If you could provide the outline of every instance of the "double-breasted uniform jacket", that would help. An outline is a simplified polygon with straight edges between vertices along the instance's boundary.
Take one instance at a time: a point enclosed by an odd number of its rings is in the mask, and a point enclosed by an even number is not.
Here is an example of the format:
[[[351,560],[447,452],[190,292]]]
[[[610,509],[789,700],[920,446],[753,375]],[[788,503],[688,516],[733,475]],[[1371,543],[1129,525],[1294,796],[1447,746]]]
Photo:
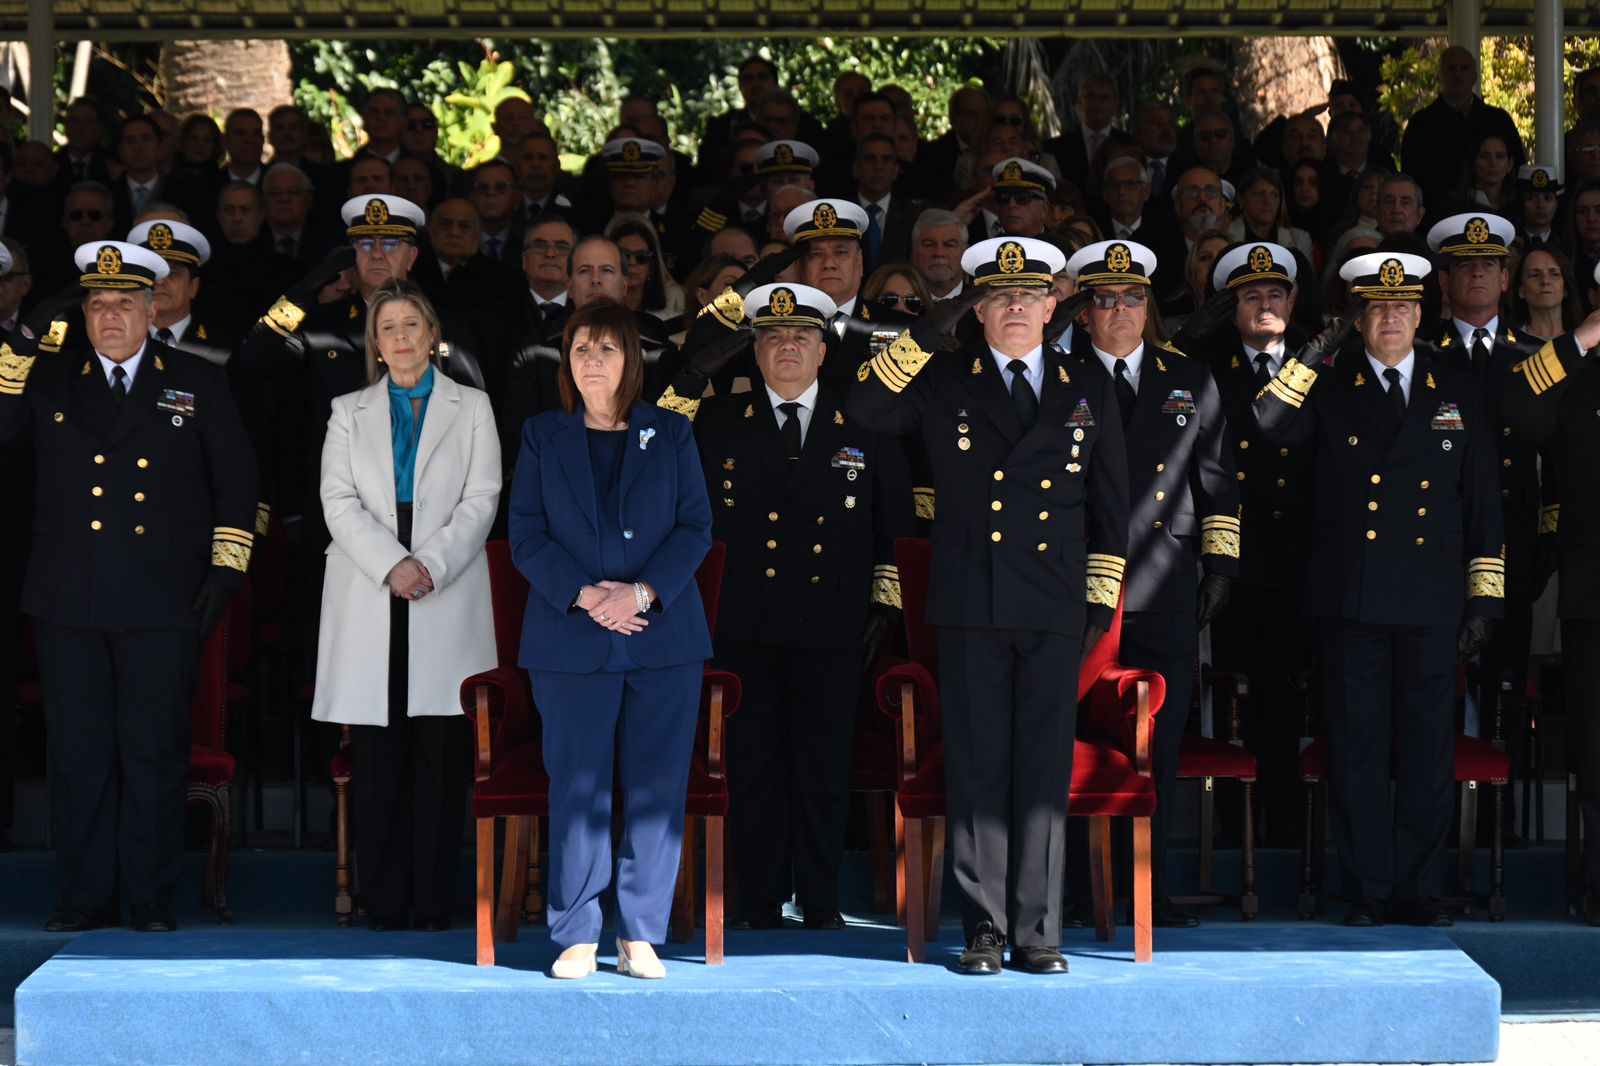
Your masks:
[[[1513,428],[1503,413],[1504,398],[1514,381],[1511,369],[1538,350],[1537,342],[1506,324],[1502,318],[1485,366],[1478,372],[1491,433],[1495,436],[1506,552],[1507,573],[1512,589],[1531,581],[1538,550],[1537,539],[1540,529],[1541,495],[1537,445],[1531,435]],[[1446,364],[1471,370],[1470,354],[1450,320],[1444,320],[1432,331],[1439,360]]]
[[[255,466],[250,444],[234,405],[223,368],[149,340],[126,399],[116,402],[94,351],[80,345],[37,357],[0,346],[0,438],[32,434],[37,486],[31,550],[21,606],[26,613],[60,625],[91,629],[194,629],[198,619],[192,605],[201,583],[207,579],[238,589],[250,562],[255,509]]]
[[[1255,414],[1267,439],[1284,445],[1314,449],[1315,500],[1306,593],[1308,615],[1370,624],[1458,626],[1465,612],[1493,619],[1503,616],[1505,564],[1494,430],[1476,381],[1468,371],[1442,364],[1420,344],[1415,350],[1410,399],[1397,430],[1383,384],[1364,355],[1314,370],[1291,358],[1254,403]]]
[[[333,399],[363,388],[367,383],[365,334],[367,303],[358,293],[305,311],[282,298],[252,327],[239,348],[240,371],[265,380],[262,402],[267,414],[265,425],[276,439],[255,442],[263,455],[263,478],[274,477],[280,512],[304,517],[308,543],[323,544],[328,541],[318,499],[320,457]],[[486,386],[475,334],[461,317],[441,310],[441,360],[447,374],[459,382],[483,390]]]
[[[1124,606],[1126,611],[1195,613],[1197,583],[1194,566],[1197,556],[1206,572],[1237,577],[1240,557],[1238,484],[1220,395],[1208,368],[1169,346],[1145,345],[1135,406],[1125,428],[1130,516]],[[1079,365],[1105,372],[1085,337],[1076,348],[1087,355]],[[1111,417],[1120,417],[1113,405]]]
[[[848,398],[846,417],[886,433],[917,435],[929,458],[937,507],[932,529],[933,556],[926,620],[935,626],[1040,630],[1076,637],[1087,624],[1108,628],[1121,591],[1128,538],[1127,458],[1112,383],[1102,367],[1074,362],[1052,346],[1044,346],[1043,387],[1035,425],[1024,434],[1002,375],[988,347],[927,353],[907,331],[858,371],[859,382]]]
[[[1313,460],[1311,449],[1270,441],[1258,425],[1252,406],[1261,387],[1257,382],[1256,369],[1235,333],[1227,350],[1215,352],[1211,364],[1223,408],[1238,487],[1241,547],[1239,578],[1252,586],[1294,591],[1303,588],[1311,529]],[[1305,342],[1293,329],[1286,337],[1285,353],[1288,358]]]
[[[821,387],[798,460],[789,460],[766,388],[703,400],[693,417],[713,515],[713,536],[728,546],[717,632],[725,638],[798,649],[840,651],[859,646],[870,602],[902,606],[893,542],[914,532],[910,476],[901,440],[871,430],[846,415],[843,395]]]
[[[1540,529],[1559,540],[1561,577],[1557,608],[1561,617],[1600,622],[1600,598],[1593,594],[1600,585],[1600,496],[1590,469],[1600,449],[1600,368],[1581,351],[1570,333],[1546,343],[1533,355],[1515,365],[1503,391],[1503,413],[1515,437],[1524,435],[1547,454],[1560,474],[1559,503],[1545,505]]]

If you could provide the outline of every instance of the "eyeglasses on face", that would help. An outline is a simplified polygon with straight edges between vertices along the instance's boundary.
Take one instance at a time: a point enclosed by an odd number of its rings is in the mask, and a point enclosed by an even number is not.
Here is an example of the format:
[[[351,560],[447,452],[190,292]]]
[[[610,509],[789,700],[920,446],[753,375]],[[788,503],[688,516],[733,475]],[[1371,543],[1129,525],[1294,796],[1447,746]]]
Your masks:
[[[540,254],[553,254],[563,256],[570,254],[573,249],[573,244],[563,241],[557,241],[553,242],[545,239],[535,239],[526,243],[525,250]]]
[[[105,218],[105,212],[95,209],[73,209],[66,212],[67,218],[75,222],[97,222]]]
[[[999,125],[1006,125],[1014,127],[1023,127],[1027,121],[1023,115],[1015,113],[1009,113],[1007,114],[996,114],[991,117],[992,124]]]
[[[985,299],[997,303],[1013,303],[1034,304],[1054,294],[1050,288],[1010,288],[991,292]]]
[[[405,127],[409,132],[432,131],[436,131],[438,127],[437,121],[433,119],[415,119],[413,120],[408,120]]]
[[[994,199],[999,204],[1009,204],[1024,205],[1035,202],[1041,202],[1045,200],[1045,196],[1039,193],[1028,191],[1018,191],[1006,190],[995,193]]]
[[[648,249],[632,250],[620,249],[625,265],[629,262],[642,266],[652,264],[654,256],[652,252]]]
[[[1119,293],[1112,293],[1096,292],[1093,296],[1093,303],[1096,308],[1108,311],[1114,309],[1119,303],[1126,308],[1133,309],[1143,306],[1147,298],[1145,293],[1137,291]]]
[[[902,295],[891,293],[880,294],[878,301],[888,308],[902,307],[908,312],[914,314],[921,314],[924,305],[922,298],[916,295]]]
[[[393,254],[409,243],[403,239],[394,237],[378,238],[365,237],[355,239],[351,242],[354,249],[361,254],[370,255],[377,251],[386,254]]]
[[[1223,195],[1222,189],[1217,186],[1207,185],[1205,186],[1191,186],[1180,190],[1180,195],[1186,199],[1193,201],[1206,197],[1221,199]]]

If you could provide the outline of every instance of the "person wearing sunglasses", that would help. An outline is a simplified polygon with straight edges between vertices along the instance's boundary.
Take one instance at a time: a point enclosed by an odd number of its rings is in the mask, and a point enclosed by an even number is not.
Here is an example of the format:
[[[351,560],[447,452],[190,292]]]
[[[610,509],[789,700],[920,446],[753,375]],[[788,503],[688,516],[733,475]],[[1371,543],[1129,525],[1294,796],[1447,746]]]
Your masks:
[[[992,193],[997,215],[1006,235],[1038,237],[1045,232],[1048,200],[1057,185],[1056,177],[1047,169],[1017,156],[1000,161],[992,170]]]
[[[1086,246],[1066,264],[1091,301],[1078,320],[1087,334],[1076,345],[1081,362],[1103,368],[1115,384],[1116,408],[1105,415],[1119,420],[1126,438],[1129,508],[1127,568],[1119,661],[1128,666],[1155,669],[1167,680],[1168,696],[1156,723],[1152,759],[1158,802],[1152,827],[1153,923],[1160,927],[1191,927],[1199,921],[1172,903],[1165,867],[1176,791],[1178,747],[1185,732],[1199,634],[1227,603],[1230,586],[1238,573],[1240,547],[1239,494],[1224,412],[1215,382],[1206,366],[1167,344],[1159,313],[1152,305],[1151,275],[1156,269],[1155,253],[1138,242],[1113,240]],[[1067,920],[1073,928],[1092,923],[1084,846],[1068,845],[1075,902]]]
[[[926,453],[936,493],[926,620],[937,632],[945,748],[945,777],[952,870],[962,905],[964,946],[956,967],[963,975],[999,974],[1009,942],[1012,968],[1035,974],[1066,974],[1068,961],[1061,955],[1062,856],[1072,764],[1078,670],[1083,654],[1110,625],[1121,591],[1128,538],[1128,477],[1122,429],[1110,378],[1099,364],[1079,362],[1045,342],[1045,328],[1056,308],[1052,278],[1067,265],[1061,251],[1044,241],[1000,236],[969,247],[960,265],[974,281],[969,294],[936,306],[859,371],[845,416],[881,433],[913,434]],[[981,328],[982,338],[946,352],[947,336],[970,307]]]
[[[455,194],[464,184],[463,172],[461,168],[447,162],[438,154],[439,134],[438,120],[428,106],[420,103],[412,103],[407,106],[401,136],[402,156],[418,159],[426,165],[431,176],[433,197],[427,204],[410,196],[406,197],[430,209],[447,196]],[[512,151],[503,143],[503,155],[511,159]],[[399,187],[397,174],[395,193],[406,195]]]
[[[863,286],[862,291],[864,299],[894,311],[914,317],[920,316],[933,302],[926,282],[916,270],[907,263],[900,262],[886,264],[872,273]]]
[[[107,239],[111,234],[114,224],[113,196],[105,185],[93,181],[78,182],[69,189],[63,202],[61,221],[67,244],[76,247],[83,244]]]

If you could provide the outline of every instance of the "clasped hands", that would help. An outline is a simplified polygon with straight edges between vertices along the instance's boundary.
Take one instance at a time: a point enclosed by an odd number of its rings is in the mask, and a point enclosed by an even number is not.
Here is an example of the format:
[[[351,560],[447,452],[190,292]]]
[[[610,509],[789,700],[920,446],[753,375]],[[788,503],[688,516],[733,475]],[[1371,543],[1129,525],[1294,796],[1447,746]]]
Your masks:
[[[580,591],[577,602],[578,608],[587,612],[593,621],[609,631],[630,635],[642,631],[649,623],[647,617],[638,613],[638,602],[635,595],[633,584],[608,580],[585,586]],[[654,590],[646,583],[645,590],[651,601],[655,600]]]
[[[408,600],[417,600],[435,589],[430,573],[425,565],[413,557],[407,556],[392,568],[386,579],[393,596]]]

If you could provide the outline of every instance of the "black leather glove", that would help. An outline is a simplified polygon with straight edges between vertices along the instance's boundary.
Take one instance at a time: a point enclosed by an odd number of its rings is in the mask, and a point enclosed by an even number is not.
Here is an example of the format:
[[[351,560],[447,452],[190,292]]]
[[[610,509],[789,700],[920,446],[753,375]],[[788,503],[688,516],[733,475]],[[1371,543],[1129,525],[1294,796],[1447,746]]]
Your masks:
[[[198,617],[197,626],[201,642],[207,641],[226,613],[232,594],[231,590],[208,578],[202,584],[192,606]]]
[[[305,308],[315,303],[318,295],[322,289],[355,264],[355,251],[349,244],[342,244],[329,251],[324,259],[285,292],[284,297],[298,307]]]
[[[20,320],[20,325],[34,338],[38,338],[47,333],[52,323],[64,312],[82,302],[85,294],[79,282],[75,280],[39,303],[24,317]]]
[[[802,257],[806,251],[805,243],[798,242],[779,252],[772,254],[761,260],[731,285],[732,290],[742,298],[760,286],[774,282],[779,274]]]
[[[1537,550],[1534,570],[1532,599],[1537,601],[1544,593],[1550,580],[1559,571],[1560,559],[1558,552],[1542,546]]]
[[[1059,300],[1045,330],[1045,341],[1053,342],[1063,334],[1075,321],[1080,314],[1091,305],[1093,297],[1093,289],[1086,286],[1064,300]]]
[[[1209,337],[1224,325],[1232,321],[1237,304],[1237,296],[1233,289],[1224,288],[1211,295],[1190,315],[1172,337],[1172,343],[1181,350],[1188,351],[1189,347]]]
[[[888,605],[874,602],[869,608],[869,612],[863,631],[862,639],[864,656],[863,665],[864,669],[869,669],[886,648],[901,620],[901,610]]]
[[[1494,624],[1492,620],[1476,615],[1468,615],[1462,625],[1458,641],[1458,655],[1463,661],[1476,657],[1486,644],[1492,633]]]
[[[689,355],[685,372],[698,375],[703,381],[712,378],[753,341],[753,330],[746,325],[727,332],[712,342]]]
[[[1364,301],[1359,301],[1347,313],[1343,319],[1337,320],[1319,333],[1300,349],[1295,358],[1303,365],[1314,368],[1339,349],[1354,328],[1356,321],[1364,305]]]
[[[987,294],[986,290],[974,285],[968,285],[959,296],[946,300],[935,302],[932,307],[909,326],[910,339],[926,352],[933,352],[942,347],[946,338],[952,336],[957,325],[968,312]],[[864,323],[869,329],[872,324]]]
[[[1106,633],[1106,629],[1091,623],[1086,625],[1082,639],[1080,658],[1080,671],[1088,655],[1093,649],[1097,643]]]
[[[1232,578],[1221,574],[1209,573],[1202,578],[1198,592],[1198,628],[1202,630],[1226,607],[1231,596]]]

